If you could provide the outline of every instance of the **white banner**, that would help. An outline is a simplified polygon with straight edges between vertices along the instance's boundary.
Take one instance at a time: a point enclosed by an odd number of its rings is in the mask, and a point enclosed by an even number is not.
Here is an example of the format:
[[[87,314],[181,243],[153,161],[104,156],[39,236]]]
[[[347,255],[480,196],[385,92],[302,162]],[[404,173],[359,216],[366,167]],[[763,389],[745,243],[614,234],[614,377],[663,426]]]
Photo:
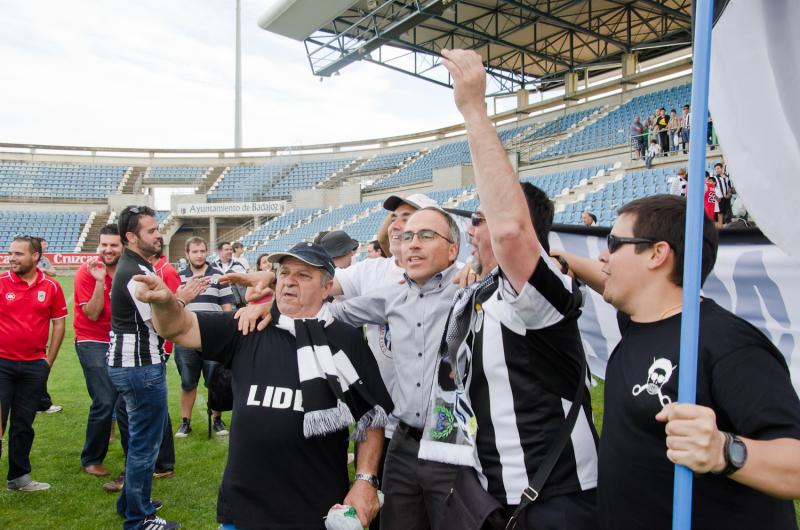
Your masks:
[[[770,244],[726,243],[723,236],[714,269],[704,284],[703,295],[714,300],[721,306],[750,322],[766,335],[784,355],[790,370],[795,388],[800,395],[800,261],[791,258],[778,247]],[[585,288],[585,303],[579,323],[590,368],[595,375],[603,378],[607,360],[620,338],[615,309],[589,288]],[[604,238],[579,234],[551,232],[551,246],[595,259],[606,246]]]
[[[247,202],[203,203],[179,204],[173,212],[174,215],[182,217],[207,217],[218,216],[223,217],[246,216],[273,215],[280,215],[284,213],[286,209],[286,201],[271,201],[267,202]]]

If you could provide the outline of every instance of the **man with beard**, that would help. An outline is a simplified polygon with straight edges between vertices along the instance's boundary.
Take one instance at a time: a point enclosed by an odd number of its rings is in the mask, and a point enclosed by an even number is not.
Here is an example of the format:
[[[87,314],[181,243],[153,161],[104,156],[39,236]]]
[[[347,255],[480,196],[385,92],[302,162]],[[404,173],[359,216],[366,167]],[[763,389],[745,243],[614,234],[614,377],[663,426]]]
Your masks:
[[[99,256],[82,265],[75,274],[74,285],[74,302],[76,310],[74,319],[75,347],[85,377],[87,390],[92,400],[88,416],[85,442],[81,455],[81,467],[87,474],[104,477],[110,473],[102,464],[107,453],[114,406],[118,393],[108,375],[106,357],[109,349],[111,325],[111,303],[110,298],[112,282],[123,247],[117,226],[109,223],[100,230]]]
[[[146,206],[128,206],[120,214],[118,226],[125,249],[118,263],[111,293],[112,329],[113,335],[108,357],[108,370],[111,380],[124,399],[128,418],[129,441],[125,470],[125,482],[117,504],[117,512],[125,518],[123,530],[172,530],[181,526],[177,524],[155,516],[156,506],[150,499],[154,468],[166,421],[167,407],[167,393],[163,339],[156,334],[152,324],[150,306],[135,299],[136,282],[132,278],[136,275],[156,275],[150,261],[161,249],[162,245],[154,210]]]
[[[9,414],[11,419],[8,450],[9,460],[7,488],[11,490],[28,492],[49,489],[49,484],[34,481],[31,477],[30,452],[34,437],[33,423],[39,401],[44,391],[49,372],[56,358],[64,336],[67,308],[62,289],[57,282],[47,277],[36,266],[42,252],[39,239],[28,236],[17,236],[10,245],[10,270],[0,275],[0,371],[0,403],[3,431]],[[52,331],[49,350],[47,344],[51,321]]]

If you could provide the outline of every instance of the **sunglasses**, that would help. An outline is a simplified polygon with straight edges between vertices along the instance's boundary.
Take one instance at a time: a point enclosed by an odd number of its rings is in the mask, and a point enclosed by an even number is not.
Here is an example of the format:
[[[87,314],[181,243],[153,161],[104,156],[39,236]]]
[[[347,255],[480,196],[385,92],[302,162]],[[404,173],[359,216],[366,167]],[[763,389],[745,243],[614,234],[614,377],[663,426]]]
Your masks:
[[[625,244],[653,244],[657,242],[650,239],[634,237],[623,237],[610,234],[607,237],[607,245],[609,254],[612,254]]]
[[[470,218],[471,224],[473,227],[477,227],[481,225],[482,223],[486,221],[486,219],[482,214],[475,212],[470,214]]]
[[[406,231],[400,234],[401,241],[405,242],[409,242],[413,241],[414,237],[417,236],[421,242],[430,242],[434,240],[437,236],[442,238],[450,243],[453,243],[453,241],[446,237],[433,230],[429,229],[423,229],[416,232],[410,231]]]

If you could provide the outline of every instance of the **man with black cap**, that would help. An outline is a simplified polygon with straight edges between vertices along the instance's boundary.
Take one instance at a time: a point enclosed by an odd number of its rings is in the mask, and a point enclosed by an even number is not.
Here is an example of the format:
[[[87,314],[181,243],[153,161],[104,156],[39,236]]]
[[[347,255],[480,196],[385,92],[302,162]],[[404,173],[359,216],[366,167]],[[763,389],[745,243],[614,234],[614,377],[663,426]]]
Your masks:
[[[242,336],[232,313],[195,313],[185,310],[158,277],[138,276],[137,299],[152,306],[153,323],[160,334],[182,346],[196,350],[202,358],[223,363],[232,369],[234,401],[228,459],[218,500],[218,522],[238,528],[294,528],[300,530],[324,529],[323,517],[335,503],[353,506],[363,527],[368,525],[379,509],[376,472],[383,445],[383,429],[392,406],[373,357],[358,330],[335,320],[324,301],[331,291],[334,267],[329,255],[318,244],[300,243],[289,251],[272,254],[269,259],[278,265],[275,299],[271,314],[273,326]],[[355,480],[349,491],[347,466],[348,426],[355,424],[354,437],[359,443],[359,458]]]
[[[344,231],[337,230],[326,233],[320,240],[320,244],[331,257],[336,268],[339,269],[345,269],[351,266],[353,257],[359,246],[359,242],[355,240]]]

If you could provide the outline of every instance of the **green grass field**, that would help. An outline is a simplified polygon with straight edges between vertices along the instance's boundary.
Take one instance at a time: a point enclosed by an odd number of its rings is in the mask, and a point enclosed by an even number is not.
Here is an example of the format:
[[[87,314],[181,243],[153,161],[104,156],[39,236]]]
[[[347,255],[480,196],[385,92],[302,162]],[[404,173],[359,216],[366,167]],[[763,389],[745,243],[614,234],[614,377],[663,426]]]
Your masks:
[[[100,487],[108,478],[96,478],[83,473],[80,468],[80,453],[83,445],[87,413],[90,402],[74,347],[71,315],[67,322],[67,332],[60,354],[51,374],[48,387],[54,402],[65,407],[61,413],[50,415],[39,414],[34,425],[36,435],[31,456],[34,479],[52,484],[48,492],[28,493],[10,492],[0,487],[0,529],[5,530],[84,530],[121,528],[122,519],[115,514],[116,494],[107,493]],[[215,516],[216,496],[227,453],[227,437],[206,439],[205,401],[201,390],[193,414],[194,433],[187,438],[175,440],[176,454],[176,474],[174,478],[154,481],[153,497],[164,501],[164,508],[158,513],[163,517],[181,522],[183,528],[191,530],[216,529]],[[174,422],[179,416],[178,393],[179,379],[173,362],[169,363],[168,377],[170,410]],[[118,439],[111,444],[105,464],[114,476],[123,470],[122,452]],[[591,392],[598,431],[603,419],[603,385],[601,381]],[[72,277],[58,277],[64,290],[72,316]],[[4,480],[7,472],[7,456],[4,452],[0,467],[0,474]]]

